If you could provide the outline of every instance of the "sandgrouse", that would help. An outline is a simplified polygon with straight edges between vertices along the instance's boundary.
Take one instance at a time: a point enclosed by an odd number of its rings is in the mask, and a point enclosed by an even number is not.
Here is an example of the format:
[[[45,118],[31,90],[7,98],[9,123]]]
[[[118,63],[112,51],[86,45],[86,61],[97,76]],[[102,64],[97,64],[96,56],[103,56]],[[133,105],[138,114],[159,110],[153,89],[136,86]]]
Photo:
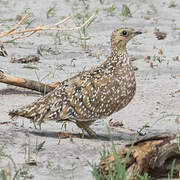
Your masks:
[[[126,106],[132,99],[135,93],[136,87],[135,75],[132,64],[128,57],[126,49],[126,45],[128,41],[137,35],[142,33],[129,28],[119,28],[112,33],[111,40],[111,56],[101,65],[93,69],[86,71],[84,71],[73,77],[65,80],[61,82],[59,86],[45,96],[40,98],[31,104],[21,108],[17,110],[13,110],[9,112],[10,117],[19,116],[25,117],[31,119],[35,123],[41,124],[45,119],[60,121],[70,121],[76,123],[77,126],[83,129],[91,136],[97,136],[95,132],[89,127],[95,120],[103,118],[109,116],[113,113],[118,111]]]

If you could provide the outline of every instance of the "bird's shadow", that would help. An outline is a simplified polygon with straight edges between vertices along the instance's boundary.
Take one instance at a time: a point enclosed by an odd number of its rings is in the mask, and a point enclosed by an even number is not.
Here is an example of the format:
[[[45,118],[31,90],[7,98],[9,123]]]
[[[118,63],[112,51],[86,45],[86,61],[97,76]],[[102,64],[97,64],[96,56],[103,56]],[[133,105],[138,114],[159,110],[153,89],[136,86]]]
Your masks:
[[[160,131],[159,129],[157,130],[151,130],[149,129],[144,135],[140,134],[138,134],[138,132],[135,133],[119,132],[115,134],[110,132],[108,133],[101,133],[97,134],[98,137],[89,136],[88,134],[73,133],[54,131],[45,131],[34,129],[36,130],[31,130],[22,128],[20,129],[16,129],[16,131],[25,133],[28,137],[30,133],[31,134],[37,136],[61,139],[74,138],[87,139],[92,140],[111,141],[122,141],[127,145],[136,144],[140,142],[146,141],[152,139],[150,140],[160,139],[168,137],[171,137],[177,134],[175,133],[174,133],[170,131]]]
[[[75,138],[88,139],[92,139],[108,141],[117,141],[121,140],[128,141],[132,140],[135,135],[135,133],[131,133],[121,132],[117,134],[100,133],[96,135],[98,136],[91,136],[87,134],[77,133],[70,133],[54,131],[46,131],[36,130],[32,130],[28,132],[34,135],[48,137],[58,138],[58,137],[62,139],[69,138]]]
[[[52,131],[32,130],[31,131],[27,131],[31,134],[38,136],[48,137],[64,139],[67,138],[71,138],[90,139],[96,140],[111,141],[124,141],[128,143],[134,143],[147,140],[152,138],[153,137],[159,138],[166,137],[173,134],[170,132],[165,131],[159,132],[159,130],[148,130],[144,135],[137,133],[139,132],[133,133],[123,132],[119,132],[115,134],[110,132],[108,133],[101,133],[97,134],[97,137],[93,136],[89,136],[88,134],[72,133],[53,131]]]
[[[30,90],[26,90],[18,88],[19,89],[13,88],[3,88],[5,89],[1,89],[0,92],[1,95],[9,95],[18,94],[22,94],[25,95],[23,94],[30,95],[39,95],[40,93]]]

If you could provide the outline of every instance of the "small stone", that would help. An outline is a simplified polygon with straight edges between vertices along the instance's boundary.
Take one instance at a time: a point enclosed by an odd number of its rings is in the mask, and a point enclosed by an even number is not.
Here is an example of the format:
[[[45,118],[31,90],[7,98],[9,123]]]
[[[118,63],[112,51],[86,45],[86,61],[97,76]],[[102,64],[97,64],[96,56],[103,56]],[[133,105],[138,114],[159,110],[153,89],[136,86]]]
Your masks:
[[[154,33],[155,34],[157,39],[160,40],[162,40],[166,38],[167,34],[163,32],[160,32],[159,29],[156,29]]]

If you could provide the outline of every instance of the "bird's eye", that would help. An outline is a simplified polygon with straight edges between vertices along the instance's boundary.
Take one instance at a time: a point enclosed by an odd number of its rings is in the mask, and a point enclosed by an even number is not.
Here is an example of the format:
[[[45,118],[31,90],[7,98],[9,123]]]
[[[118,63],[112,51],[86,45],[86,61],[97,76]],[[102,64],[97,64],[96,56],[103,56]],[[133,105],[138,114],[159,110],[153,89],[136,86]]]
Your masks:
[[[128,32],[124,30],[123,32],[122,30],[122,35],[125,36],[129,35],[128,34]]]

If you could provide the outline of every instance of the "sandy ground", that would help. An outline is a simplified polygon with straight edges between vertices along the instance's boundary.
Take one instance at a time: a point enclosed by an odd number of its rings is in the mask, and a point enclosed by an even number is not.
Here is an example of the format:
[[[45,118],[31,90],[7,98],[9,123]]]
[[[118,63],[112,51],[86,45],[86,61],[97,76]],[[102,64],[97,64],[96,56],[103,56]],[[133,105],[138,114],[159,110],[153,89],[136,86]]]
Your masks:
[[[122,146],[130,140],[130,135],[140,129],[146,124],[150,126],[149,131],[168,131],[179,132],[180,126],[180,85],[180,2],[171,0],[151,1],[146,0],[126,1],[105,1],[103,5],[98,1],[85,1],[86,5],[90,5],[85,9],[82,1],[75,0],[61,1],[47,1],[43,0],[35,1],[26,1],[4,0],[0,2],[0,25],[0,31],[13,25],[17,16],[22,14],[27,10],[33,14],[33,21],[30,27],[34,27],[43,24],[49,24],[54,23],[73,12],[83,14],[90,13],[98,11],[97,17],[87,30],[88,36],[90,38],[87,42],[90,53],[85,52],[79,43],[70,43],[64,39],[64,35],[61,36],[61,44],[55,46],[54,40],[56,36],[56,32],[46,32],[38,33],[31,37],[23,40],[19,40],[16,44],[5,44],[4,46],[8,53],[9,57],[0,57],[0,69],[10,74],[21,77],[37,80],[38,78],[44,82],[54,82],[59,81],[71,76],[84,69],[88,69],[103,62],[110,53],[110,35],[113,30],[118,27],[132,27],[145,33],[140,36],[128,43],[128,50],[129,56],[137,60],[132,63],[139,69],[136,71],[137,89],[136,95],[133,100],[126,108],[106,119],[97,121],[92,127],[97,133],[103,133],[108,134],[107,126],[110,119],[114,122],[118,121],[124,124],[123,128],[117,127],[111,128],[112,134],[116,134],[120,136],[122,140],[115,141],[116,146]],[[104,148],[111,149],[111,142],[93,139],[63,139],[58,146],[58,139],[54,138],[36,136],[28,133],[28,130],[33,130],[33,126],[27,119],[19,118],[11,123],[0,125],[0,148],[6,154],[11,155],[17,166],[37,180],[73,179],[78,180],[84,179],[89,180],[93,179],[89,162],[98,163],[100,156],[99,152]],[[28,90],[0,84],[0,122],[7,122],[11,121],[8,115],[9,110],[28,104],[41,96]],[[23,68],[24,64],[14,64],[10,63],[11,56],[36,54],[38,47],[47,47],[57,50],[61,53],[56,55],[46,52],[40,58],[40,63],[31,64],[39,69],[37,70]],[[41,129],[44,131],[52,131],[56,132],[60,129],[61,125],[54,122],[46,122]],[[123,17],[121,11],[123,3],[126,3],[130,9],[132,14],[131,18]],[[156,27],[168,35],[164,40],[158,40],[153,33]],[[30,152],[30,156],[37,161],[37,166],[31,166],[24,163],[27,159],[27,150],[29,146]],[[4,169],[8,169],[8,160],[4,158],[0,160],[0,170]],[[45,141],[45,143],[41,151],[34,153],[35,145]],[[71,132],[79,132],[78,128],[68,123],[67,130]],[[49,9],[54,7],[53,10],[47,19],[47,13]],[[78,32],[68,33],[78,36]],[[75,66],[70,65],[73,58]],[[98,60],[97,55],[101,55]],[[147,60],[148,55],[151,59]],[[63,67],[63,71],[59,66]],[[67,25],[72,26],[72,23]]]

